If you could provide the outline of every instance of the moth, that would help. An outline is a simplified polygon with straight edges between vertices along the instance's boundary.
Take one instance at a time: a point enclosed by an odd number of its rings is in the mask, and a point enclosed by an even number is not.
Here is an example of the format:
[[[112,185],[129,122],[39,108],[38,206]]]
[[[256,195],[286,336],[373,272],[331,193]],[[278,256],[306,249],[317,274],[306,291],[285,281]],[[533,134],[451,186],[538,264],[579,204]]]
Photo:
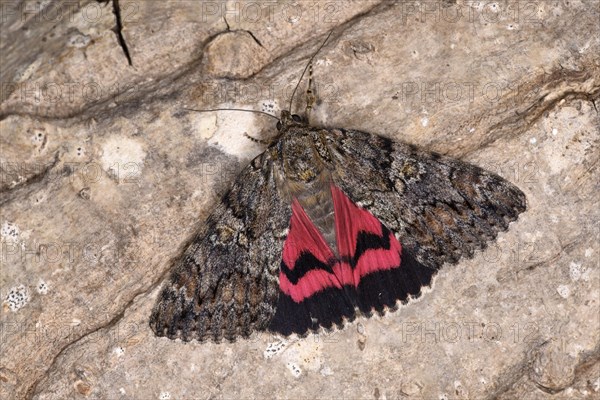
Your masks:
[[[355,130],[311,126],[305,119],[284,110],[277,125],[277,132],[264,151],[245,167],[174,265],[169,279],[162,289],[150,318],[150,326],[156,335],[187,341],[193,340],[234,341],[258,331],[268,331],[284,335],[305,335],[312,331],[339,327],[361,315],[383,314],[420,295],[423,287],[429,286],[435,273],[445,264],[453,264],[483,248],[526,209],[526,197],[520,189],[502,178],[477,166],[374,134]]]

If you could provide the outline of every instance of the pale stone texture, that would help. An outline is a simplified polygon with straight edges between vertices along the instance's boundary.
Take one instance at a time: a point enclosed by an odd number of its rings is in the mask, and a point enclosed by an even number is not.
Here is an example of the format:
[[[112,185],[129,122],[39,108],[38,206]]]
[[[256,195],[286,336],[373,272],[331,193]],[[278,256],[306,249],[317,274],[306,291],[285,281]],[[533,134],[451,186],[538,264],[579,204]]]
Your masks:
[[[2,87],[0,111],[2,238],[0,294],[4,302],[0,322],[0,398],[76,398],[383,398],[447,399],[459,398],[594,399],[600,396],[599,158],[600,36],[598,3],[578,1],[302,2],[297,5],[273,2],[122,1],[114,2],[2,2]],[[529,208],[494,244],[471,259],[443,269],[423,298],[383,318],[359,319],[339,332],[283,341],[263,335],[233,344],[183,343],[153,337],[147,319],[170,263],[241,168],[263,148],[243,135],[267,139],[276,133],[273,119],[241,112],[187,113],[183,108],[242,108],[275,112],[287,107],[293,88],[309,58],[332,28],[334,33],[313,62],[318,101],[311,117],[314,124],[359,129],[407,141],[481,165],[511,180],[527,194]],[[295,111],[304,111],[305,79],[292,103]],[[120,8],[121,29],[116,29],[115,8]]]

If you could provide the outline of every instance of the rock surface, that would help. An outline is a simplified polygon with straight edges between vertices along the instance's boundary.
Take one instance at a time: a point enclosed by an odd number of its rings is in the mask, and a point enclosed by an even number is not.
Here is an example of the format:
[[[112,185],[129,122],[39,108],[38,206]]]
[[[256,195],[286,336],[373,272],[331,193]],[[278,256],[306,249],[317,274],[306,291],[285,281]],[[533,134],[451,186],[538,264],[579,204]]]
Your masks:
[[[1,41],[0,168],[1,242],[0,398],[80,398],[376,398],[448,399],[453,398],[598,398],[600,394],[600,262],[599,185],[600,8],[597,2],[572,1],[304,2],[293,4],[271,2],[85,1],[2,2]],[[286,107],[307,60],[333,28],[332,36],[314,60],[314,76],[319,100],[311,116],[313,124],[360,129],[413,143],[478,164],[509,179],[527,193],[528,210],[484,252],[440,272],[430,293],[382,318],[361,319],[334,333],[286,340],[264,336],[231,344],[181,343],[153,337],[147,318],[172,260],[246,162],[261,152],[262,146],[244,137],[268,138],[274,134],[274,119],[244,112],[187,113],[182,109],[241,108],[276,112]],[[304,111],[305,79],[293,101],[293,110]]]

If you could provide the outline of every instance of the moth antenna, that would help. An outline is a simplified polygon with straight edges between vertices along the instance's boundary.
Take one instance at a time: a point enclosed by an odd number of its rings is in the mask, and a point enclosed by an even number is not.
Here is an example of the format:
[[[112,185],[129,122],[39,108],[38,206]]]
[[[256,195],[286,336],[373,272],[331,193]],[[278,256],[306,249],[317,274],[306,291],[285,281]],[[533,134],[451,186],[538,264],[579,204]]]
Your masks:
[[[313,66],[312,61],[309,65],[309,79],[308,86],[306,94],[306,107],[305,111],[306,119],[309,121],[310,113],[316,101],[316,95],[314,94],[313,87],[314,84],[313,79]]]
[[[259,143],[265,145],[269,145],[270,143],[260,139],[258,139],[250,135],[245,132],[244,131],[244,136],[253,141],[257,143]]]
[[[233,111],[250,112],[254,113],[263,114],[276,119],[276,120],[281,121],[275,116],[265,112],[255,110],[235,109],[224,108],[214,109],[192,109],[184,108],[183,110],[188,111],[199,112],[203,112],[226,111]],[[257,143],[265,145],[269,145],[270,143],[260,139],[255,138],[251,136],[244,132],[244,136]]]
[[[294,96],[307,70],[312,63],[313,60],[319,52],[324,46],[332,34],[333,30],[329,32],[329,33],[323,42],[320,46],[314,53],[309,60],[301,75],[297,84],[292,94],[290,101],[288,110],[291,115],[291,110]]]
[[[211,109],[192,109],[184,108],[182,109],[186,111],[199,112],[205,112],[226,111],[233,111],[248,112],[266,115],[279,121],[279,118],[271,114],[261,111],[254,110],[238,109],[223,108]]]

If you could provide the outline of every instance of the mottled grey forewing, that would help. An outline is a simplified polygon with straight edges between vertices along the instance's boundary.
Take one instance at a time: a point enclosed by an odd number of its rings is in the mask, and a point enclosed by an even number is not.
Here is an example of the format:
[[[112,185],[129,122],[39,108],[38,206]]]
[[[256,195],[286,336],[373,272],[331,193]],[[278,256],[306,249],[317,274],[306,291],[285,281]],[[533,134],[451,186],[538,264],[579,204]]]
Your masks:
[[[285,202],[278,193],[275,181],[273,165],[269,152],[265,152],[256,158],[240,173],[230,191],[225,194],[185,252],[175,264],[170,278],[162,290],[150,318],[150,326],[157,335],[186,340],[196,339],[201,341],[210,338],[218,342],[224,337],[232,341],[238,336],[248,337],[253,331],[266,329],[274,313],[279,290],[278,277],[282,248],[291,213],[289,202]]]
[[[526,209],[526,198],[523,192],[505,179],[471,164],[420,149],[415,146],[395,141],[376,135],[358,131],[333,129],[328,131],[328,140],[335,162],[334,182],[356,203],[367,209],[399,237],[403,248],[413,254],[417,261],[429,268],[438,269],[445,263],[455,263],[463,256],[471,257],[474,250],[484,248],[489,240],[495,238],[498,232],[506,230],[510,222]]]

